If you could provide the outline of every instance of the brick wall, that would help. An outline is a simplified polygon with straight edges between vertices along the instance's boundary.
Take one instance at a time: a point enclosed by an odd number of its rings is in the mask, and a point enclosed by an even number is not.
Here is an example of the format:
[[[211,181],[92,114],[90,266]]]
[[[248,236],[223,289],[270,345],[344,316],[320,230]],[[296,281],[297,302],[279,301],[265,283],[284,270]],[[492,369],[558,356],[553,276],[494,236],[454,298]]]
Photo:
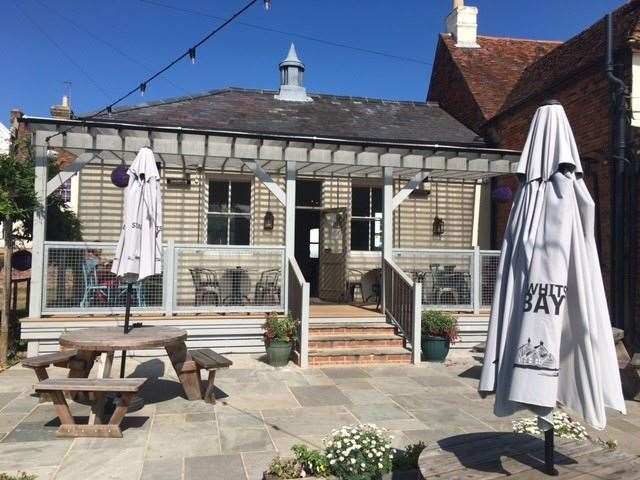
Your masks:
[[[532,117],[539,105],[548,99],[553,98],[561,102],[567,114],[580,152],[588,188],[596,203],[596,237],[605,287],[608,294],[610,285],[612,260],[611,241],[612,216],[611,136],[611,122],[609,85],[600,65],[598,64],[541,95],[533,97],[505,114],[493,119],[490,123],[497,131],[501,139],[501,146],[507,148],[522,149],[524,145]],[[510,204],[495,204],[495,221],[497,246],[500,246],[511,206]],[[499,179],[497,183],[511,186],[514,191],[517,187],[517,179],[513,177],[504,177]]]

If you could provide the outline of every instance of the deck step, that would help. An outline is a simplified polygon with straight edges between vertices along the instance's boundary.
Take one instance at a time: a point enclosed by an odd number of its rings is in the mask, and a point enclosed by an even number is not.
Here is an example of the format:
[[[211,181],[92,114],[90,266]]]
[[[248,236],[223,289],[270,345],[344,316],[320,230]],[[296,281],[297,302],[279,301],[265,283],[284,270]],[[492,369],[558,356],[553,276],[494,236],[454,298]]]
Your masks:
[[[311,334],[323,335],[350,334],[365,334],[369,335],[378,334],[387,334],[395,332],[395,328],[393,325],[383,322],[375,322],[333,323],[324,322],[322,323],[310,323],[309,328]]]
[[[385,322],[386,317],[384,315],[372,313],[372,314],[364,316],[347,316],[343,317],[325,316],[319,316],[313,315],[309,317],[310,324],[337,323],[345,323],[349,324],[362,323],[381,322]]]
[[[316,348],[320,349],[333,348],[352,348],[375,347],[403,347],[403,339],[393,333],[363,334],[355,334],[351,332],[336,334],[317,334],[311,329],[309,341],[309,348]]]
[[[332,348],[326,349],[310,348],[309,353],[309,365],[313,366],[367,364],[381,363],[385,364],[394,363],[398,363],[407,364],[411,362],[411,352],[403,348],[395,347],[379,347],[377,348]]]

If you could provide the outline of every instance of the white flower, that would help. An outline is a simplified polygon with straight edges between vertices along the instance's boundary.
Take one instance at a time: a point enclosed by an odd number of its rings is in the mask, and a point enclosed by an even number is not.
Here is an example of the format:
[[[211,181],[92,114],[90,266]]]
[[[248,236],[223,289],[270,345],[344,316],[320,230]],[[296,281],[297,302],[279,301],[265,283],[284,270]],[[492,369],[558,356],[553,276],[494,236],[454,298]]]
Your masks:
[[[373,456],[373,455],[370,451],[367,456],[369,457],[367,458],[372,458]]]
[[[331,459],[330,461],[330,465],[334,465],[336,462],[336,460],[335,459]]]
[[[378,463],[378,468],[382,469],[383,467],[382,463]]]

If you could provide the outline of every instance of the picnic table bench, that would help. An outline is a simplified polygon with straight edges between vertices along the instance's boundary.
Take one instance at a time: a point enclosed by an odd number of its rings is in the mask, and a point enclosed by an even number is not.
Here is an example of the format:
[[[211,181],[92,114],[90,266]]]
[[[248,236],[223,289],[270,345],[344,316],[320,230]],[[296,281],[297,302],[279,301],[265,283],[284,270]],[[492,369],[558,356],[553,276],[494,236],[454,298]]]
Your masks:
[[[23,367],[33,369],[39,381],[45,380],[49,377],[46,369],[52,365],[62,367],[67,367],[77,354],[77,350],[72,349],[30,357],[23,359],[21,363]]]
[[[182,363],[178,368],[188,382],[195,383],[194,388],[199,388],[203,399],[208,403],[215,404],[215,389],[214,385],[216,370],[222,368],[226,368],[232,365],[232,361],[210,349],[196,349],[188,351],[188,360]],[[201,370],[208,370],[208,378],[205,388],[202,387],[201,374]]]
[[[64,379],[47,379],[40,382],[34,387],[37,393],[45,393],[51,397],[61,424],[57,432],[57,436],[64,437],[101,437],[122,438],[120,424],[125,416],[130,402],[133,396],[138,393],[142,385],[146,382],[146,378],[137,378],[115,379],[108,378],[98,379],[76,378],[66,378]],[[95,418],[95,424],[80,425],[76,423],[65,398],[65,393],[71,393],[84,392],[89,394],[93,399],[91,407]],[[99,412],[106,393],[114,393],[119,395],[120,400],[107,424],[102,424],[101,411]]]

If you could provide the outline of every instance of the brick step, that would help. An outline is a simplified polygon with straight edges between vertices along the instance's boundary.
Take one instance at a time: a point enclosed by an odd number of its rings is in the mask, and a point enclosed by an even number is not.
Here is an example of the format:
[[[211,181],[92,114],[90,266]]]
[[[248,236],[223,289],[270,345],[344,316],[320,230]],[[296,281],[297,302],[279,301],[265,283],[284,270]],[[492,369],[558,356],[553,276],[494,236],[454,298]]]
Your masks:
[[[310,331],[309,348],[325,349],[332,348],[354,348],[393,347],[403,347],[403,339],[395,334],[354,334],[350,332],[339,334],[330,334],[317,335]]]
[[[411,362],[411,353],[407,350],[403,348],[393,347],[381,347],[377,348],[362,348],[356,349],[342,348],[320,349],[314,348],[309,350],[309,366],[332,365],[361,364],[387,364],[391,363],[396,364],[407,364]]]
[[[381,322],[372,322],[368,323],[325,323],[309,324],[309,331],[310,335],[328,335],[351,334],[358,334],[375,335],[379,334],[383,335],[395,333],[395,327],[389,324]]]

